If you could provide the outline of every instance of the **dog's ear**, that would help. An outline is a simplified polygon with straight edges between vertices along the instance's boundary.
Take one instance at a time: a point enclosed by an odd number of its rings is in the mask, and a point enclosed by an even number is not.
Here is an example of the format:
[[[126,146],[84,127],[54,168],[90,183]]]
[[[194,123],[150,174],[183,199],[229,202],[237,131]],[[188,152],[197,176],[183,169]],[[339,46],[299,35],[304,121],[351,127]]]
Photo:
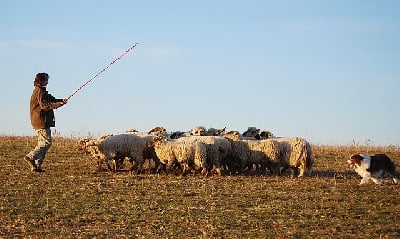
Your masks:
[[[360,166],[363,159],[363,157],[361,155],[357,154],[353,155],[352,154],[350,158],[352,162],[358,166]]]
[[[362,157],[358,154],[354,154],[353,156],[352,154],[350,158],[354,160],[354,159],[358,160],[362,160]]]

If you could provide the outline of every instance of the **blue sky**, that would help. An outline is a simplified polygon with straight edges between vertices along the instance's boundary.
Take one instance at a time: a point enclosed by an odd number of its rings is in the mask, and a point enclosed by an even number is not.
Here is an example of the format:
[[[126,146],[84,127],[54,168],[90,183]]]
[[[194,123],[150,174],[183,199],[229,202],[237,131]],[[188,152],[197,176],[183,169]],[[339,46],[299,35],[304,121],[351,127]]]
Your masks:
[[[29,102],[35,73],[46,72],[50,75],[48,91],[58,98],[65,98],[135,43],[139,43],[133,50],[75,95],[65,107],[56,110],[56,132],[64,136],[80,136],[122,132],[131,128],[146,131],[156,126],[163,126],[169,131],[185,131],[197,125],[243,131],[252,126],[272,131],[277,136],[301,136],[312,143],[346,145],[351,143],[400,146],[400,14],[400,1],[338,0],[270,1],[266,0],[228,1],[118,1],[87,0],[83,1],[3,0],[0,9],[0,60],[3,86],[0,101],[0,135],[35,135],[29,120]]]

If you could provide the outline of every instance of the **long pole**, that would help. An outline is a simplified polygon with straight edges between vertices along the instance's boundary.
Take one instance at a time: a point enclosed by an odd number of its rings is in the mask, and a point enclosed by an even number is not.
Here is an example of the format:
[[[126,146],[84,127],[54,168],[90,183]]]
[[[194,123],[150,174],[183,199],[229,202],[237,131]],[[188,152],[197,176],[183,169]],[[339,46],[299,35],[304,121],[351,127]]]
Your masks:
[[[109,67],[119,60],[124,56],[130,52],[133,48],[135,48],[138,43],[135,43],[135,44],[125,51],[125,52],[115,59],[100,71],[90,79],[83,84],[78,88],[67,98],[68,100],[84,87],[99,76],[101,74],[106,71]]]

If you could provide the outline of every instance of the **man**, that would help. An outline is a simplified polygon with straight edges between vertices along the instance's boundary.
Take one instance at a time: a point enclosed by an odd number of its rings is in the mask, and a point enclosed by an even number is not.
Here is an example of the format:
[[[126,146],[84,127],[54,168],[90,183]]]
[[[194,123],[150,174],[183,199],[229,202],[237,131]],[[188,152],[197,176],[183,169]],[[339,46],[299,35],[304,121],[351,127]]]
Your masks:
[[[55,122],[54,113],[53,109],[55,109],[67,104],[68,100],[66,99],[57,99],[47,92],[46,87],[48,83],[49,77],[48,73],[37,73],[34,82],[34,89],[30,101],[30,118],[32,126],[35,131],[38,138],[37,145],[35,148],[24,157],[24,161],[28,164],[32,172],[44,172],[41,166],[44,160],[46,154],[48,150],[52,144],[52,139],[50,127],[55,127]]]

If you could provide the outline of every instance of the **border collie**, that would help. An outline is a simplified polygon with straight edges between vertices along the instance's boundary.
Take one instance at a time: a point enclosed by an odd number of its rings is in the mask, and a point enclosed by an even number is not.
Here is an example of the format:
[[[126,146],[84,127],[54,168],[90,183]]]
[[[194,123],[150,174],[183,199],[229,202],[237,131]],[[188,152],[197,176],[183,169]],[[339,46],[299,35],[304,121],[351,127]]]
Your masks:
[[[362,178],[360,185],[368,183],[372,178],[372,181],[379,185],[383,185],[383,178],[387,176],[392,177],[395,184],[398,184],[400,181],[396,177],[396,171],[395,166],[391,159],[387,155],[383,154],[368,155],[362,154],[353,154],[347,162],[350,168],[354,169]]]

